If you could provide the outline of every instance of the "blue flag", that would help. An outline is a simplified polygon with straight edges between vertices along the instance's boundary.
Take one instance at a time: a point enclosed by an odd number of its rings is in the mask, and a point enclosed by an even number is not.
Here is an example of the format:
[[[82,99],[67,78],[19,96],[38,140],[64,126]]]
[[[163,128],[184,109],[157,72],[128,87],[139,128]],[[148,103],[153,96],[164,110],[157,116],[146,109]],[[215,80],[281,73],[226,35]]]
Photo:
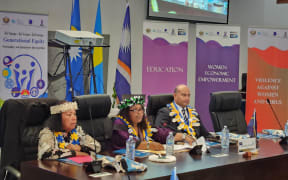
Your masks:
[[[251,138],[252,137],[257,137],[257,124],[256,115],[256,111],[254,108],[254,111],[249,123],[247,127],[247,131]]]
[[[129,5],[127,2],[126,9],[125,17],[124,19],[122,31],[122,36],[120,45],[118,58],[116,71],[115,88],[116,93],[119,100],[121,101],[122,99],[122,95],[125,94],[131,94],[130,86],[131,80],[131,34],[130,29],[131,31],[130,24],[130,14]]]
[[[170,180],[179,180],[176,172],[176,167],[174,167],[171,173]]]
[[[73,87],[74,91],[74,96],[83,95],[84,93],[83,75],[82,66],[82,49],[79,47],[71,47],[69,51],[71,68],[72,80]],[[70,30],[80,31],[81,29],[80,14],[79,0],[74,0],[72,6]],[[72,95],[70,79],[69,74],[69,69],[68,64],[67,62],[66,67],[67,65],[65,78],[66,80],[66,98],[64,98],[68,101],[72,101]]]
[[[104,92],[103,73],[103,48],[101,47],[95,47],[93,50],[93,62],[95,75],[96,89],[97,94],[103,94]],[[98,1],[98,5],[96,17],[94,31],[94,33],[98,35],[102,35],[102,28],[101,15],[101,11],[100,0]],[[90,94],[94,94],[94,87],[93,80],[93,76],[91,76],[90,81]]]

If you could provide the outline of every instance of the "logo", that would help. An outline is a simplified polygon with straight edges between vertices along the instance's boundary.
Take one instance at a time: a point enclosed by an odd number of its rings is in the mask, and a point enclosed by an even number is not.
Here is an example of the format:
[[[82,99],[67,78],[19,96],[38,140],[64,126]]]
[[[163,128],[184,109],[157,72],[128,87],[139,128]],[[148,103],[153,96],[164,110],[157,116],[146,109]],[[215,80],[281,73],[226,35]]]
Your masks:
[[[284,32],[283,38],[285,38],[286,40],[287,36],[287,32]]]
[[[256,35],[256,30],[252,30],[248,33],[251,33],[249,34],[253,36]]]
[[[146,33],[150,33],[151,31],[150,27],[149,29],[148,27],[146,30]]]
[[[230,38],[238,38],[238,33],[236,32],[230,32]]]
[[[41,21],[40,26],[44,26],[44,22],[42,18]]]
[[[204,35],[204,33],[205,32],[201,31],[199,33],[200,36]]]
[[[4,23],[7,23],[5,24],[9,23],[10,20],[9,17],[5,16],[6,17],[2,17],[4,18],[2,19]]]
[[[173,28],[171,32],[171,35],[175,35],[175,29]]]
[[[186,33],[184,29],[178,29],[178,35],[181,36],[182,35],[186,35]]]
[[[46,85],[44,80],[42,76],[43,72],[38,60],[34,57],[30,55],[24,54],[23,55],[19,55],[14,58],[13,58],[9,56],[5,56],[2,61],[4,67],[2,70],[2,75],[5,79],[5,87],[11,94],[11,96],[16,97],[20,97],[24,98],[31,97],[37,97],[40,93],[41,89],[43,91]]]

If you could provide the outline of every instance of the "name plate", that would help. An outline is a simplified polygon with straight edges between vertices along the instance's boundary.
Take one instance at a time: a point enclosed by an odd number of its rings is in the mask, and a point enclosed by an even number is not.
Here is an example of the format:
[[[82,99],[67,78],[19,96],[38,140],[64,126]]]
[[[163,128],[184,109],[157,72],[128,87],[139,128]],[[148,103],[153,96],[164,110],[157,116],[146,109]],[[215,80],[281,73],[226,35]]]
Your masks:
[[[256,148],[256,138],[248,138],[246,139],[242,139],[238,140],[238,152],[242,152],[251,150],[255,150]]]

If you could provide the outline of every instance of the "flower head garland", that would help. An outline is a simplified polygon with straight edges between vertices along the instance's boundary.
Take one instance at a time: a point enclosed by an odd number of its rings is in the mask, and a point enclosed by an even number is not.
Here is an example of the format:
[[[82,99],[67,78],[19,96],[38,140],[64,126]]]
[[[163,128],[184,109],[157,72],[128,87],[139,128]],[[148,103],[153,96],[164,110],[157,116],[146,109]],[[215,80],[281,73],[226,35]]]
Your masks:
[[[128,131],[129,135],[131,135],[136,138],[138,137],[138,133],[137,132],[133,127],[126,119],[119,115],[116,117],[118,118],[124,123],[128,126]],[[151,137],[152,137],[151,125],[150,125],[149,121],[145,120],[147,125],[147,129],[142,132],[144,140],[148,142],[148,141],[152,141]]]
[[[65,141],[64,140],[63,133],[61,132],[54,132],[54,134],[58,143],[58,147],[62,149],[65,149],[66,145]],[[79,139],[78,137],[76,128],[75,127],[72,131],[71,129],[71,133],[70,137],[72,141],[72,144],[75,145],[75,144],[80,145]]]
[[[77,103],[75,102],[65,102],[65,103],[53,106],[50,107],[50,109],[51,115],[60,113],[65,112],[69,110],[77,110],[78,108]]]
[[[187,133],[192,136],[195,136],[196,134],[195,129],[192,127],[195,126],[199,126],[199,120],[197,117],[198,113],[194,110],[196,109],[190,108],[192,107],[188,105],[187,107],[188,111],[188,120],[187,125],[184,120],[184,119],[178,109],[174,101],[172,103],[168,104],[167,105],[167,106],[170,110],[169,116],[173,118],[172,121],[173,122],[177,122],[178,124],[177,130],[183,130]]]
[[[133,106],[134,105],[139,104],[143,105],[144,103],[144,99],[142,97],[138,96],[133,96],[135,97],[131,97],[127,99],[122,100],[118,106],[119,109],[122,109]]]

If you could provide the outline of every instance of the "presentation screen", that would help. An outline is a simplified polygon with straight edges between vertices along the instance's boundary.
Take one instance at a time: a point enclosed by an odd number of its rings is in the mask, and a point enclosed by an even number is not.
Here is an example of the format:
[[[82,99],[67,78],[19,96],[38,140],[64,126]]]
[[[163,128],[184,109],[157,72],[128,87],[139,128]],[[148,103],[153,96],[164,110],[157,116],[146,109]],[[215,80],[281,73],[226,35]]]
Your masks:
[[[148,12],[147,18],[149,19],[170,20],[181,21],[198,22],[221,23],[223,24],[228,23],[229,7],[229,0],[148,0]]]

